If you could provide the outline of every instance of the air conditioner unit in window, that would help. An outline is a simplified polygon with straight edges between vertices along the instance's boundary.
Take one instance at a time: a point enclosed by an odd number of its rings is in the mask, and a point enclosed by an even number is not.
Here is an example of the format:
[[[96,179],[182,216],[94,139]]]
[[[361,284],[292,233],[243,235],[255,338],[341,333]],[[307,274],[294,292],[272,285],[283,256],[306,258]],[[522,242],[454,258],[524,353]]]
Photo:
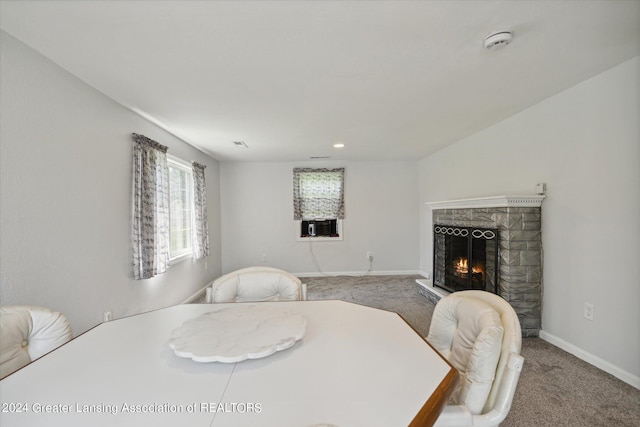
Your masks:
[[[339,237],[337,223],[337,219],[317,219],[313,220],[302,220],[301,222],[300,237]]]

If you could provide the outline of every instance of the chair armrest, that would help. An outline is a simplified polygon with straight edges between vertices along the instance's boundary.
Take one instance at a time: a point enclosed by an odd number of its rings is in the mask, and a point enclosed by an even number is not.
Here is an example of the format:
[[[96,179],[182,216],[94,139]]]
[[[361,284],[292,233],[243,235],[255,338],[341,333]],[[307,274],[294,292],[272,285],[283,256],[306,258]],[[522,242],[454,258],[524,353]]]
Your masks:
[[[484,414],[478,415],[472,415],[464,405],[452,405],[446,406],[437,420],[434,426],[439,427],[459,427],[466,426],[489,427],[497,426],[505,419],[509,412],[522,367],[525,359],[520,355],[512,352],[507,365],[507,369],[502,379],[494,407]]]
[[[473,415],[469,412],[465,406],[459,405],[447,405],[443,410],[433,426],[438,427],[442,427],[471,426],[473,423]]]
[[[481,415],[473,415],[462,405],[449,405],[451,406],[446,406],[435,423],[433,427],[498,427],[502,421],[506,418],[506,414],[493,410]]]
[[[506,415],[510,410],[515,391],[524,362],[524,358],[520,355],[512,352],[507,363],[507,368],[503,376],[493,409]]]

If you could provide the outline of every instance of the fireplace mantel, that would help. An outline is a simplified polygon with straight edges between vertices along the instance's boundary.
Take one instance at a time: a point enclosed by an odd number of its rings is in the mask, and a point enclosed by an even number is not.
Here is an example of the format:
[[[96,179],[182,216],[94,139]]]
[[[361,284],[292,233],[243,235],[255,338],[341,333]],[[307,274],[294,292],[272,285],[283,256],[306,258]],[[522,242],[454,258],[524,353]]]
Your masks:
[[[507,207],[540,207],[546,195],[502,195],[488,197],[453,200],[446,201],[428,202],[425,204],[433,210],[438,209],[461,209],[484,208]]]

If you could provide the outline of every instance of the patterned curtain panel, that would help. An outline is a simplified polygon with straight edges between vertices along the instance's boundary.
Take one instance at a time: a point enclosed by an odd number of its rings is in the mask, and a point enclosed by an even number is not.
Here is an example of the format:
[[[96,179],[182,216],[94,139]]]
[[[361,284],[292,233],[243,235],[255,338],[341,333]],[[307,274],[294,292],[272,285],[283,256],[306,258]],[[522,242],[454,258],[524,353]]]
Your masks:
[[[344,219],[344,168],[327,169],[321,168],[294,168],[293,198],[294,200],[294,220],[333,219]]]
[[[133,164],[133,223],[132,238],[133,260],[133,275],[136,280],[150,278],[167,270],[169,266],[169,176],[166,152],[166,147],[144,136],[134,133]]]
[[[195,258],[199,259],[209,255],[208,225],[206,196],[205,177],[204,170],[206,166],[193,161],[192,166],[193,185],[194,193],[194,216],[193,239],[193,249]]]

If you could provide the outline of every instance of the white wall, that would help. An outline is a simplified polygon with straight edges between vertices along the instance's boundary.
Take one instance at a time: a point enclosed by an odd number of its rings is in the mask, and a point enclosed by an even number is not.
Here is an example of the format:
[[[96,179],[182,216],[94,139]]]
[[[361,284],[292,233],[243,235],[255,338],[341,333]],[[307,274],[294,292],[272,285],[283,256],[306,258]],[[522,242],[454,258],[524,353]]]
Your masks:
[[[546,182],[548,191],[542,209],[543,246],[544,252],[543,337],[579,355],[635,385],[640,387],[640,309],[640,155],[640,58],[635,58],[563,92],[496,125],[461,141],[422,160],[420,165],[421,231],[421,270],[430,272],[432,252],[429,213],[423,202],[507,194],[534,194],[535,183]],[[586,301],[595,305],[594,321],[583,318],[583,306]]]
[[[74,333],[78,334],[102,321],[103,311],[112,309],[114,318],[180,303],[220,274],[219,163],[114,102],[3,31],[0,36],[1,49],[0,110],[1,199],[0,204],[0,298],[2,305],[44,305],[65,313],[71,321]],[[149,280],[132,280],[130,251],[132,156],[131,132],[141,133],[168,146],[169,152],[186,160],[195,160],[207,165],[206,173],[211,255],[202,261],[186,261],[171,267],[168,272]]]
[[[344,241],[313,244],[318,263],[325,272],[363,272],[369,267],[364,254],[374,252],[373,272],[431,271],[431,235],[425,202],[503,194],[532,193],[536,182],[547,182],[548,192],[543,207],[544,282],[543,329],[546,338],[574,350],[638,384],[640,376],[640,344],[637,331],[640,320],[640,244],[640,168],[639,93],[640,59],[635,59],[580,84],[498,124],[418,162],[222,163],[215,161],[109,99],[3,32],[0,37],[0,303],[47,305],[68,315],[77,334],[102,321],[103,310],[112,310],[115,318],[181,302],[219,274],[249,265],[262,264],[262,254],[267,254],[267,264],[299,273],[317,273],[307,243],[294,240],[292,213],[292,168],[298,166],[346,166],[346,208]],[[153,280],[133,281],[130,267],[131,132],[142,133],[168,146],[171,154],[206,164],[212,254],[205,261],[180,263]],[[589,322],[582,315],[584,301],[595,304],[595,319]]]
[[[313,243],[313,252],[322,271],[328,273],[363,273],[370,267],[365,254],[372,250],[374,258],[372,271],[379,273],[416,272],[418,265],[418,163],[414,161],[404,162],[326,162],[317,163],[257,162],[221,162],[222,237],[223,247],[222,267],[225,272],[252,265],[269,265],[300,274],[319,273],[310,254],[310,243],[296,241],[293,217],[293,167],[345,167],[345,202],[344,237],[342,241]],[[262,263],[262,254],[267,254],[267,263]]]

